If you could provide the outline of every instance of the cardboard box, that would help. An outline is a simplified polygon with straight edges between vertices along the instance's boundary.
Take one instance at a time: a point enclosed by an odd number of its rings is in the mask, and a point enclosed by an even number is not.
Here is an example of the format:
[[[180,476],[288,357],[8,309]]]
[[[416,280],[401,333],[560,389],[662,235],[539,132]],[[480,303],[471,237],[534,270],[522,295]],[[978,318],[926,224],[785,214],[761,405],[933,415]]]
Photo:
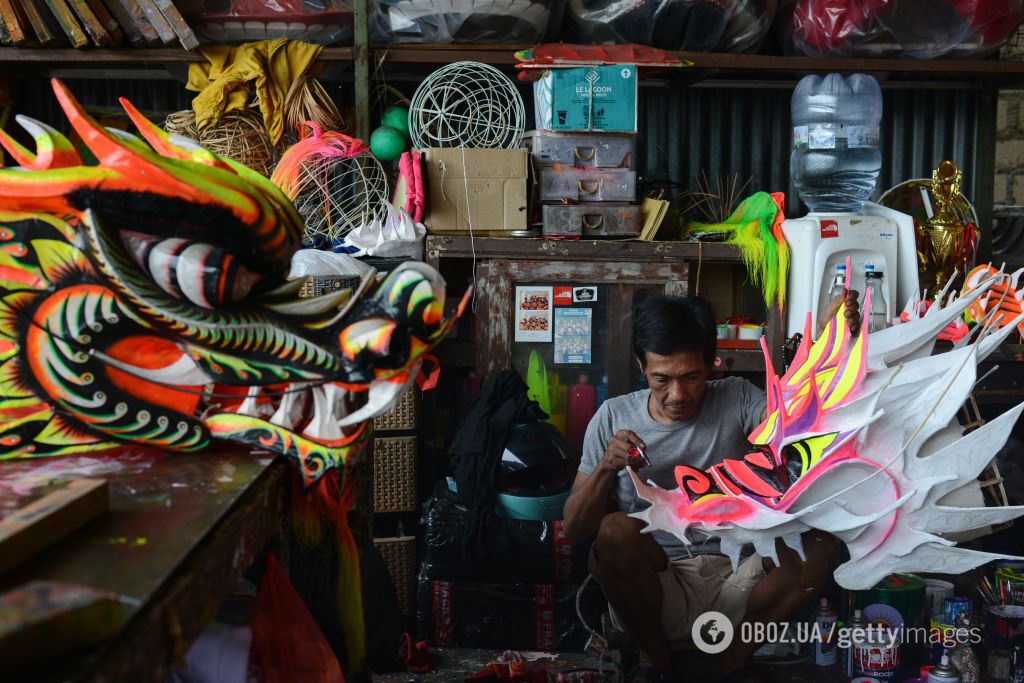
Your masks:
[[[550,69],[534,85],[536,127],[552,131],[592,131],[637,133],[637,112],[638,90],[637,71],[635,64]]]
[[[428,186],[428,203],[425,224],[429,232],[435,234],[469,234],[471,223],[474,235],[508,236],[513,231],[526,230],[528,216],[527,185],[528,151],[524,149],[507,150],[466,148],[432,148],[425,151],[426,171]]]

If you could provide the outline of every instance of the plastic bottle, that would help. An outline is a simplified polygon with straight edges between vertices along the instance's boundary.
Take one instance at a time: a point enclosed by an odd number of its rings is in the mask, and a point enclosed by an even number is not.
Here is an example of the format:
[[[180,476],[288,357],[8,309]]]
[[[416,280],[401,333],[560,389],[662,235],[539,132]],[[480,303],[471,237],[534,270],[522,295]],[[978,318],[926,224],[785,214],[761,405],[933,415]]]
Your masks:
[[[587,427],[596,410],[596,388],[587,382],[587,375],[580,373],[577,382],[569,389],[568,414],[568,432],[567,439],[571,455],[575,458],[581,457],[584,438]]]
[[[816,636],[813,653],[815,665],[821,667],[829,667],[835,664],[837,660],[837,654],[834,633],[834,629],[837,618],[835,610],[830,607],[826,598],[822,598],[815,614]]]
[[[869,333],[879,331],[889,326],[886,301],[884,295],[884,273],[874,270],[874,265],[868,262],[865,266],[865,289],[871,291],[870,304],[870,310],[867,316],[868,328]]]
[[[881,164],[879,145],[879,126],[882,110],[882,97],[878,83],[872,76],[854,73],[848,79],[839,74],[829,74],[824,78],[814,75],[803,78],[796,87],[791,102],[793,133],[793,150],[791,156],[791,178],[801,198],[812,212],[858,212],[873,193]]]
[[[819,307],[817,317],[819,323],[826,322],[823,318],[831,302],[837,297],[842,295],[846,288],[846,267],[845,263],[840,263],[835,266],[833,277],[826,297],[819,302]]]

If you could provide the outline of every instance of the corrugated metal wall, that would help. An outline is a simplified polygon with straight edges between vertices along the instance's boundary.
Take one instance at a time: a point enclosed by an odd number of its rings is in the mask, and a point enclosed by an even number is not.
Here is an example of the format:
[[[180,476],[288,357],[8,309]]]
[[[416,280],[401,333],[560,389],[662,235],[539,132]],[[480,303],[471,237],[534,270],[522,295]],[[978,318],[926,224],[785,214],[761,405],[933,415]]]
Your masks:
[[[803,213],[789,179],[791,85],[779,84],[756,88],[744,83],[708,84],[692,87],[670,80],[641,87],[639,165],[642,181],[647,184],[671,181],[674,193],[695,187],[694,179],[702,170],[711,178],[719,174],[737,173],[744,179],[752,177],[751,190],[786,191],[790,216]],[[965,171],[965,194],[973,197],[975,157],[974,130],[978,115],[978,90],[961,88],[954,90],[923,89],[883,90],[884,106],[882,133],[883,165],[878,182],[878,193],[905,179],[927,176],[945,158],[956,160]],[[193,94],[163,73],[163,80],[77,79],[68,82],[78,98],[88,106],[116,106],[118,96],[126,96],[143,111],[174,111],[189,107]],[[67,125],[45,80],[20,78],[15,81],[16,110],[65,129]],[[351,83],[325,84],[339,103],[351,102]]]
[[[645,184],[668,180],[691,190],[697,189],[694,180],[703,170],[710,179],[717,175],[735,173],[752,178],[751,190],[787,191],[787,214],[803,214],[789,179],[791,88],[677,87],[670,83],[641,88],[641,130],[646,133],[640,140],[639,162]],[[975,152],[974,129],[978,117],[977,90],[914,90],[883,90],[882,154],[883,164],[878,182],[878,193],[905,179],[927,177],[944,158],[956,160],[965,171],[965,194],[973,197]]]

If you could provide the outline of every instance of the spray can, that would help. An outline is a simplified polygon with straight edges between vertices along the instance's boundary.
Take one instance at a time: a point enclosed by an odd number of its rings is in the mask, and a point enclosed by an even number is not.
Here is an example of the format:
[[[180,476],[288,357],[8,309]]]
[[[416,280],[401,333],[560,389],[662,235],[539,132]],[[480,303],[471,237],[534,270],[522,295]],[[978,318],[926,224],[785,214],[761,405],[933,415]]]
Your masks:
[[[1017,636],[1011,639],[1010,654],[1010,666],[1009,683],[1024,683],[1024,636]]]
[[[959,671],[950,663],[947,655],[943,655],[939,664],[934,667],[928,672],[928,683],[960,683]]]
[[[863,616],[861,610],[858,609],[854,611],[853,616],[847,625],[846,640],[846,646],[840,650],[841,666],[842,674],[849,678],[852,678],[852,652],[855,645],[863,642],[866,636],[867,621]]]
[[[815,623],[816,629],[814,647],[814,665],[822,667],[829,667],[835,665],[837,660],[837,655],[835,637],[835,626],[837,618],[835,610],[830,607],[826,598],[822,598],[815,614]]]

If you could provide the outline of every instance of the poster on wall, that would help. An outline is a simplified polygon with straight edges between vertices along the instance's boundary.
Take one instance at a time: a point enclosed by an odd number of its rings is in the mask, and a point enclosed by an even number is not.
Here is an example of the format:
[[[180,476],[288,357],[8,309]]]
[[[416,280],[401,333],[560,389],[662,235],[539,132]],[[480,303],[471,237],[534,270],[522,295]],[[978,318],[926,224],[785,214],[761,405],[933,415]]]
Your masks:
[[[554,364],[590,364],[592,356],[591,349],[592,325],[592,309],[586,308],[560,308],[555,311],[554,347]]]
[[[516,286],[515,333],[514,338],[516,342],[550,342],[552,338],[552,317],[553,307],[552,300],[553,292],[552,287],[534,286]]]

